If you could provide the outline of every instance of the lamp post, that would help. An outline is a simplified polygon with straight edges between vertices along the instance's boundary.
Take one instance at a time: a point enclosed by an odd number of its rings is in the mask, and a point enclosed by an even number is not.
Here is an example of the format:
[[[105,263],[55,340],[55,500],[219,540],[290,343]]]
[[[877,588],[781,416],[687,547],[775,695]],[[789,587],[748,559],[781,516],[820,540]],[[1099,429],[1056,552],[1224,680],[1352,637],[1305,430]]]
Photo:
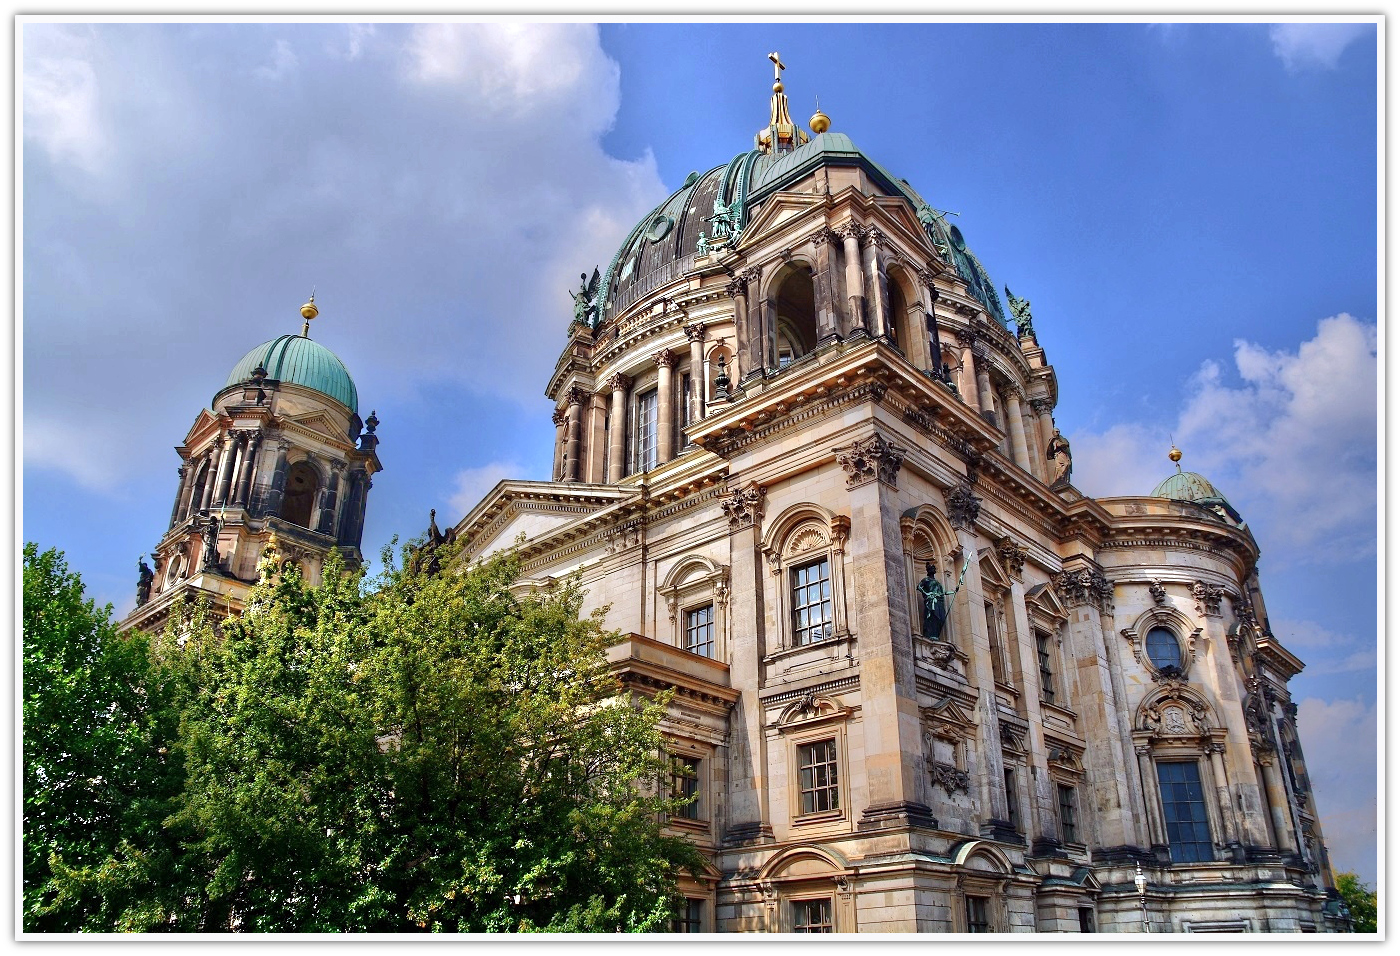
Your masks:
[[[1137,861],[1134,881],[1138,894],[1142,914],[1143,932],[1150,933],[1150,926],[1146,904],[1145,894],[1148,881],[1142,870],[1140,862]]]

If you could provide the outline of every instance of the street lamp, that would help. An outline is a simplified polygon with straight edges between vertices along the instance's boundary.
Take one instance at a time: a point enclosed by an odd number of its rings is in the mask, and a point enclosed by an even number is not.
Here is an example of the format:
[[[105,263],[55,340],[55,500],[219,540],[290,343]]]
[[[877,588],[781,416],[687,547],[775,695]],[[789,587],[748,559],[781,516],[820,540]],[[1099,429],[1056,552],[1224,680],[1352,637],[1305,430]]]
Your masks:
[[[1134,882],[1138,893],[1142,916],[1143,929],[1144,933],[1150,933],[1150,924],[1148,918],[1145,895],[1148,881],[1142,870],[1140,862],[1137,861]]]

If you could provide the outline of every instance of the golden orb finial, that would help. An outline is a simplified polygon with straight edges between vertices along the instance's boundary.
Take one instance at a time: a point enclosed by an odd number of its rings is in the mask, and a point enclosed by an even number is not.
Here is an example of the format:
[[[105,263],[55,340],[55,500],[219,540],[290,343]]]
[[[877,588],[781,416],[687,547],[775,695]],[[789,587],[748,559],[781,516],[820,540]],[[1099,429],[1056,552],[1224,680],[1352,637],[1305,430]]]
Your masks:
[[[814,134],[820,135],[830,128],[830,118],[820,110],[819,99],[816,102],[816,111],[809,121],[809,127]]]
[[[1169,459],[1174,463],[1176,463],[1177,471],[1181,471],[1180,461],[1183,456],[1181,451],[1175,444],[1173,439],[1171,448],[1168,455]]]
[[[302,337],[309,337],[309,333],[310,321],[318,316],[319,312],[314,300],[314,289],[307,302],[302,305],[300,309],[300,313],[304,319],[304,323],[302,333]]]

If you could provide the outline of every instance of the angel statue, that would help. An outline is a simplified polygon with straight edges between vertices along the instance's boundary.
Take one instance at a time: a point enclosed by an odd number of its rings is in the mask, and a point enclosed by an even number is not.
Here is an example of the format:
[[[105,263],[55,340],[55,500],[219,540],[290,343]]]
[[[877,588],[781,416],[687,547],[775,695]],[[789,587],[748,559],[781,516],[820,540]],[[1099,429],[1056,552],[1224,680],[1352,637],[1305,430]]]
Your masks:
[[[1010,292],[1009,287],[1004,287],[1012,315],[1012,320],[1017,329],[1018,337],[1035,339],[1032,323],[1032,315],[1029,300],[1017,297]]]
[[[569,293],[574,302],[574,324],[588,324],[594,308],[593,303],[597,293],[600,279],[600,270],[596,266],[591,279],[585,273],[580,273],[581,286],[578,291]]]

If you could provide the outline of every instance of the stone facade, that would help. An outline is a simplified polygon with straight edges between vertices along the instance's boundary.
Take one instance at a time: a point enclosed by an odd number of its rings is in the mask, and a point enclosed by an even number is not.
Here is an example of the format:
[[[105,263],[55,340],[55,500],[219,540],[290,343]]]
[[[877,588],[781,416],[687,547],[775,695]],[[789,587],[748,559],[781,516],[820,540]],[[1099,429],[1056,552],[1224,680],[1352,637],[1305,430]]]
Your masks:
[[[519,545],[527,588],[577,574],[622,639],[611,660],[627,687],[643,694],[676,687],[667,730],[677,754],[699,763],[695,819],[669,821],[705,850],[711,867],[685,880],[705,931],[963,932],[1326,931],[1338,927],[1330,869],[1305,771],[1287,681],[1303,667],[1269,632],[1250,531],[1221,510],[1170,497],[1088,498],[1072,486],[1069,450],[1053,426],[1058,380],[1030,326],[1029,303],[1016,299],[1022,336],[1006,330],[988,280],[960,233],[836,133],[782,148],[765,145],[688,184],[638,225],[595,290],[585,288],[547,394],[557,403],[554,482],[503,481],[455,527],[470,559]],[[930,564],[951,596],[942,632],[930,635],[918,586]],[[699,238],[711,206],[739,219],[727,242]]]

